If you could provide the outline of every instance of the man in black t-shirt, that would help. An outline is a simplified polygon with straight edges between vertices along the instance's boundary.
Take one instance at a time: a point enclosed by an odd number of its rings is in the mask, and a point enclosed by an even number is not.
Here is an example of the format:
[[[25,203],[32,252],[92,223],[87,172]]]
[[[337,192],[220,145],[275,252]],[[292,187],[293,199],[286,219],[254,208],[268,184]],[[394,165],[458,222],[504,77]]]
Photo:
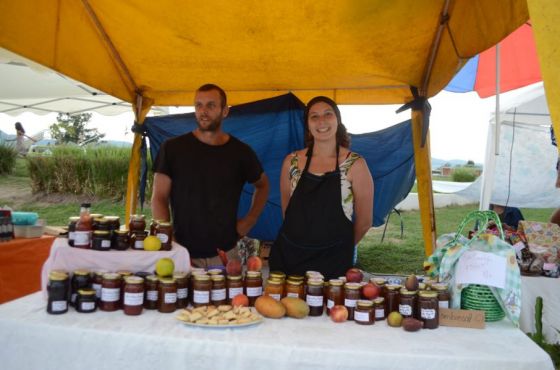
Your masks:
[[[222,121],[229,112],[225,92],[216,85],[208,84],[197,89],[195,97],[195,114],[198,126],[194,131],[165,141],[160,149],[154,165],[154,183],[152,199],[152,213],[154,219],[169,220],[171,207],[175,240],[189,250],[193,266],[202,267],[222,264],[216,253],[218,248],[228,252],[229,257],[237,256],[236,242],[239,238],[245,236],[255,224],[266,203],[269,188],[268,180],[254,151],[245,143],[222,131]],[[252,204],[248,213],[242,219],[237,220],[237,211],[242,188],[247,181],[255,186]]]

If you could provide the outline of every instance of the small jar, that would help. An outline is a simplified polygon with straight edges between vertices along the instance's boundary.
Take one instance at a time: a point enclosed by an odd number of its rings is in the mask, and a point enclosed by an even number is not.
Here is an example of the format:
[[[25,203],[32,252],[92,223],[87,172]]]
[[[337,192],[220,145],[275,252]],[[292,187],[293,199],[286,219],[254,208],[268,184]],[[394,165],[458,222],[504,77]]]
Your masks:
[[[399,311],[403,318],[412,317],[416,317],[415,312],[416,312],[417,302],[416,303],[417,297],[417,291],[410,291],[404,288],[400,289],[399,307]]]
[[[385,300],[383,297],[379,297],[373,300],[374,306],[374,312],[375,320],[377,321],[381,321],[386,319],[387,315],[386,313]]]
[[[387,316],[392,312],[396,311],[397,313],[399,310],[399,291],[401,287],[400,285],[388,284],[386,287],[385,301],[386,313]]]
[[[130,242],[132,249],[137,250],[144,250],[144,241],[148,234],[146,231],[136,231],[131,235]]]
[[[374,304],[371,300],[359,300],[354,311],[354,320],[357,324],[364,325],[373,325],[375,321]]]
[[[226,304],[227,300],[226,287],[226,281],[224,275],[211,275],[212,287],[211,289],[210,300],[213,305],[217,306]]]
[[[92,244],[92,249],[100,251],[106,251],[110,250],[111,245],[111,241],[109,231],[105,230],[95,230],[97,231],[93,231]]]
[[[130,216],[129,227],[129,229],[130,235],[141,232],[144,232],[146,228],[145,215],[135,214]]]
[[[75,306],[78,290],[83,289],[91,288],[91,279],[89,270],[85,270],[79,269],[81,270],[75,270],[72,277],[71,282],[71,291],[70,302],[72,306]]]
[[[238,295],[243,293],[244,287],[243,289],[243,284],[241,275],[228,275],[227,278],[227,294],[228,304],[231,304],[233,298]]]
[[[210,293],[212,286],[212,282],[209,275],[197,274],[199,275],[194,275],[193,292],[193,306],[196,307],[207,305],[209,305],[210,301]]]
[[[124,294],[125,278],[129,276],[131,276],[134,274],[130,271],[124,270],[120,271],[117,271],[117,275],[118,273],[121,277],[121,287],[119,305],[120,305],[119,308],[122,308],[122,306],[124,299]]]
[[[76,311],[80,313],[90,313],[95,312],[97,308],[97,304],[96,291],[93,289],[79,289],[78,292],[75,305]]]
[[[110,231],[110,222],[105,217],[101,217],[101,218],[94,219],[93,223],[93,227],[94,231],[98,230],[99,231]]]
[[[159,290],[158,311],[164,313],[170,313],[176,311],[177,291],[177,285],[174,279],[170,278],[159,278]]]
[[[419,294],[419,298],[418,303],[420,315],[419,319],[424,322],[423,328],[428,329],[435,329],[439,327],[439,315],[438,296],[438,292],[434,291],[421,291]]]
[[[101,290],[102,286],[103,276],[108,271],[97,271],[93,273],[92,287],[95,291],[97,300],[101,299]]]
[[[176,305],[178,309],[187,307],[188,303],[188,274],[185,272],[176,272],[172,275],[176,281],[177,285],[177,300]]]
[[[450,294],[448,288],[448,284],[444,283],[434,283],[431,288],[437,292],[438,306],[440,308],[449,308],[450,306]]]
[[[69,217],[68,230],[68,245],[72,247],[74,246],[74,241],[75,235],[76,225],[80,218],[79,216],[71,216],[73,217]]]
[[[262,296],[263,292],[263,284],[262,275],[260,271],[248,271],[245,280],[245,293],[248,298],[249,302],[249,306],[254,306],[255,301],[258,297]]]
[[[348,320],[354,320],[354,311],[356,307],[357,302],[360,298],[360,291],[361,285],[358,283],[346,283],[344,286],[344,305],[348,311]]]
[[[119,309],[120,305],[119,303],[121,294],[121,275],[114,273],[105,273],[103,277],[101,292],[101,299],[99,305],[100,310],[105,311],[115,311]]]
[[[161,250],[171,250],[172,246],[173,228],[171,223],[162,221],[157,224],[155,228],[155,232],[157,237],[161,242]]]
[[[120,229],[120,217],[118,216],[105,216],[105,220],[107,220],[108,225],[108,229],[111,233],[115,231]]]
[[[156,228],[158,223],[162,221],[162,220],[155,219],[151,219],[150,225],[149,228],[150,235],[156,235]]]
[[[119,251],[126,250],[130,248],[130,239],[128,230],[115,230],[113,234],[112,245],[112,249],[119,250]]]
[[[158,309],[159,283],[159,278],[155,275],[150,275],[145,278],[145,285],[144,289],[145,291],[144,304],[144,308],[149,309]]]
[[[125,283],[124,286],[124,291],[123,310],[126,315],[139,315],[142,313],[144,300],[144,279],[140,277],[136,276],[129,276],[124,279]]]
[[[303,278],[301,275],[301,280],[296,280],[289,278],[286,282],[284,291],[286,296],[289,297],[299,298],[300,299],[305,300],[305,287],[303,282]]]
[[[267,283],[264,293],[264,294],[273,298],[277,301],[280,301],[283,295],[284,289],[284,285],[282,281],[280,280],[268,278]],[[291,293],[291,294],[295,294],[296,299],[298,296],[297,286],[296,289],[295,293]],[[295,295],[290,295],[293,296]]]
[[[47,311],[50,314],[62,314],[68,311],[69,280],[67,273],[54,272],[50,272],[47,287],[48,296]]]
[[[342,280],[338,279],[329,279],[329,288],[327,294],[327,314],[330,315],[330,310],[336,305],[344,305],[344,291],[343,284]]]
[[[309,279],[307,282],[306,297],[306,301],[310,308],[309,312],[309,316],[319,316],[323,315],[324,307],[324,293],[323,291],[324,281],[320,279]]]

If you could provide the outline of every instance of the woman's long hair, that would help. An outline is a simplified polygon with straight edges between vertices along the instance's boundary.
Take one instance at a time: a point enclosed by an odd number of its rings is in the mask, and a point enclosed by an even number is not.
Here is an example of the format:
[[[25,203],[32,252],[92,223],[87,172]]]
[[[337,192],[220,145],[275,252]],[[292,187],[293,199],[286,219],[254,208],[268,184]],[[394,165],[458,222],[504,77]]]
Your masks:
[[[319,102],[323,102],[327,104],[332,107],[336,115],[337,121],[336,143],[341,146],[345,148],[349,148],[350,144],[350,138],[347,132],[346,128],[342,122],[341,118],[341,114],[339,109],[336,103],[331,99],[327,97],[323,96],[317,96],[309,101],[305,109],[304,114],[304,121],[305,131],[304,140],[306,147],[310,147],[314,140],[313,135],[309,132],[308,123],[308,119],[310,108],[315,104]]]
[[[15,129],[18,131],[22,131],[20,132],[25,133],[25,131],[21,123],[20,122],[16,122],[15,125]]]

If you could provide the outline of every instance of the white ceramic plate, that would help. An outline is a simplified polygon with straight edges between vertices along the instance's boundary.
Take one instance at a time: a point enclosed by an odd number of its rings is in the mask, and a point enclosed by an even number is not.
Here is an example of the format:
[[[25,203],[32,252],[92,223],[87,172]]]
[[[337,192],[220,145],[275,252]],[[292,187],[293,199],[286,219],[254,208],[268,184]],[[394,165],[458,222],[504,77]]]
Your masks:
[[[256,325],[262,323],[263,319],[261,317],[261,319],[247,323],[239,324],[217,325],[201,324],[182,321],[183,320],[177,319],[177,320],[188,326],[195,327],[211,328],[216,329],[234,328],[238,328]]]

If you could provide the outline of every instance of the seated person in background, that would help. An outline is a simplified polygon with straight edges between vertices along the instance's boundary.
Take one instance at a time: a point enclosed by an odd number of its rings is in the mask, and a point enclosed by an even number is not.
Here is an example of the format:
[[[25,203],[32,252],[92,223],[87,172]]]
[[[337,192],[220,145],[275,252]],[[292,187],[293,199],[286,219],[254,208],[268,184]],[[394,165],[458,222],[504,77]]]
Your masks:
[[[524,220],[524,218],[521,212],[518,208],[514,207],[502,206],[503,205],[490,204],[490,210],[493,210],[499,217],[502,224],[503,229],[512,231],[517,230],[519,221]]]

